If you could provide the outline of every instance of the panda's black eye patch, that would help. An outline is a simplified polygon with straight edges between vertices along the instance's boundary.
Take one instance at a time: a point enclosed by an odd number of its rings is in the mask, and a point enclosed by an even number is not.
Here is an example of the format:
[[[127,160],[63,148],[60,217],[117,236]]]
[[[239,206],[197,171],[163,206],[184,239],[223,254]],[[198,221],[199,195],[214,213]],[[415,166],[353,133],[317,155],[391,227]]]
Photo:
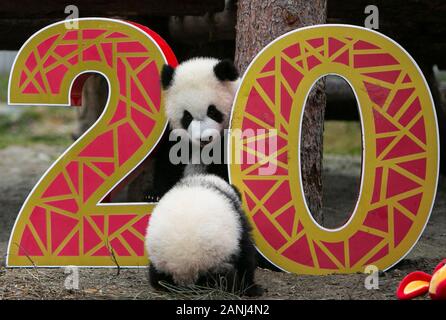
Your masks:
[[[193,117],[189,111],[185,110],[184,109],[183,116],[181,119],[181,124],[184,129],[187,129],[192,121],[193,119]]]
[[[213,120],[219,123],[221,123],[223,120],[223,114],[217,109],[215,105],[209,105],[207,112],[207,116]]]

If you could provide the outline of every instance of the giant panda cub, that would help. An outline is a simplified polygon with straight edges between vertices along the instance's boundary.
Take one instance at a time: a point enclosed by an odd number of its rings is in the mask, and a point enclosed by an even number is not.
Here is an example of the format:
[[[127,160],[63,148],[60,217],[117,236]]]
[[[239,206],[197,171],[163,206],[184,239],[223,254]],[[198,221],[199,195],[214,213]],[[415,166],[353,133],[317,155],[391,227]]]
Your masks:
[[[251,235],[251,227],[241,207],[240,195],[235,188],[216,175],[193,174],[182,179],[162,197],[152,213],[146,236],[146,245],[150,261],[149,271],[150,283],[156,289],[166,289],[158,282],[163,281],[169,284],[181,286],[199,285],[209,287],[217,286],[221,289],[244,295],[254,296],[262,294],[262,288],[254,283],[254,275],[256,266],[255,249]]]
[[[197,57],[183,62],[174,68],[168,65],[164,65],[161,74],[161,79],[165,104],[165,110],[170,129],[175,141],[167,142],[162,152],[162,157],[156,164],[155,175],[160,174],[159,178],[155,177],[157,187],[160,197],[183,176],[193,173],[208,173],[215,174],[227,180],[227,166],[224,162],[225,148],[223,136],[224,130],[228,128],[232,106],[236,92],[239,86],[239,75],[232,61],[212,58]],[[185,155],[186,161],[181,166],[172,164],[169,156],[173,146],[177,141],[176,137],[181,137],[189,144],[189,154]],[[198,150],[200,154],[206,148],[212,152],[216,151],[220,154],[212,164],[202,162],[200,157],[193,164],[190,150]],[[169,171],[169,177],[164,173]],[[181,170],[180,175],[177,170]]]

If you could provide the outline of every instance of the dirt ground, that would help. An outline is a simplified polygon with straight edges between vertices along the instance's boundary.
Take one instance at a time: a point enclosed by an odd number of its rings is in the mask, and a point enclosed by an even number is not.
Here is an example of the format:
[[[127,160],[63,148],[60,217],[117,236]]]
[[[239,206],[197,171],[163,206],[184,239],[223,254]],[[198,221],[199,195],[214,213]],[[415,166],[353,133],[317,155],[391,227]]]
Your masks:
[[[46,145],[35,145],[31,147],[11,146],[0,150],[0,265],[0,299],[116,299],[237,298],[231,295],[213,291],[166,294],[152,291],[149,286],[145,269],[121,269],[118,275],[116,269],[80,269],[79,290],[65,290],[64,283],[66,276],[63,269],[4,269],[4,263],[8,238],[19,209],[29,191],[49,165],[62,151],[63,147],[50,147]],[[442,178],[439,185],[437,197],[433,212],[427,228],[417,245],[407,257],[391,270],[380,274],[378,290],[366,290],[364,284],[365,274],[315,276],[304,276],[284,273],[259,268],[257,274],[257,282],[267,290],[261,298],[268,299],[394,299],[397,284],[409,271],[420,270],[430,272],[441,259],[446,257],[446,179]],[[358,176],[360,168],[359,158],[338,156],[326,158],[324,177],[324,205],[327,219],[325,225],[330,227],[338,225],[348,217],[344,213],[351,211],[355,202],[355,191],[358,187]]]

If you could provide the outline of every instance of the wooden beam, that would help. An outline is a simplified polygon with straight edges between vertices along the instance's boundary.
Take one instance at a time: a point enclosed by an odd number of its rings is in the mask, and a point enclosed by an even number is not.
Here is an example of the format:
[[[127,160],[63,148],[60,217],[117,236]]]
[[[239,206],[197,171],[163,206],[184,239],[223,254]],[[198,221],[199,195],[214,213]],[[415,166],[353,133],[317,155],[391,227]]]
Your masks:
[[[204,0],[131,0],[122,1],[118,0],[99,0],[94,1],[84,0],[74,0],[69,3],[78,6],[80,17],[101,17],[120,18],[140,22],[153,28],[157,31],[155,24],[151,24],[150,21],[162,17],[174,16],[197,15],[203,15],[208,12],[221,12],[224,8],[224,0],[214,0],[210,1]],[[44,27],[52,23],[65,19],[67,14],[64,13],[66,3],[55,0],[19,0],[15,1],[4,1],[0,7],[0,50],[18,50],[25,41],[34,33]]]
[[[262,1],[238,0],[235,61],[239,71],[244,72],[247,67],[257,53],[267,44],[279,36],[291,30],[310,25],[326,23],[327,0],[315,0],[311,1],[303,0],[266,0]],[[324,81],[317,81],[311,90],[309,94],[303,115],[302,125],[301,156],[301,168],[303,187],[307,204],[313,216],[318,223],[323,225],[322,199],[322,152],[324,113],[326,100],[324,86]]]
[[[224,9],[224,0],[214,0],[210,1],[202,0],[127,0],[123,1],[117,0],[75,0],[68,2],[63,2],[56,0],[18,0],[14,1],[3,1],[0,7],[0,19],[55,19],[59,20],[67,17],[64,12],[65,6],[69,4],[78,6],[80,16],[86,17],[91,16],[99,16],[103,17],[112,16],[124,16],[128,17],[149,15],[150,16],[189,15],[202,15],[208,12],[216,12]]]

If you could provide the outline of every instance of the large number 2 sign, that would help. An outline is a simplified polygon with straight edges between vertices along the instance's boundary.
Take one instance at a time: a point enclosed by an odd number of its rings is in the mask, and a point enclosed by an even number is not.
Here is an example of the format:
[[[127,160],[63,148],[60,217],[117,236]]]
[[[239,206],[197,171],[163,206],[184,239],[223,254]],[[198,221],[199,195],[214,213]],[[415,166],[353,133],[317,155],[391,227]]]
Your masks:
[[[109,95],[105,111],[97,122],[55,162],[37,184],[28,197],[17,219],[9,245],[7,265],[16,266],[37,265],[44,266],[73,265],[106,266],[118,264],[124,266],[142,266],[147,264],[147,257],[144,252],[144,239],[147,222],[154,204],[108,204],[100,202],[108,192],[145,158],[155,146],[166,126],[159,77],[159,72],[164,63],[176,65],[176,59],[169,48],[160,37],[145,27],[116,20],[92,18],[79,20],[79,29],[67,29],[62,21],[40,31],[29,39],[19,52],[12,71],[9,88],[9,104],[54,105],[78,104],[79,93],[88,72],[101,73],[108,81]]]
[[[438,172],[438,145],[435,116],[431,96],[422,75],[407,53],[392,41],[375,32],[356,27],[326,25],[302,29],[286,34],[269,45],[257,56],[244,75],[234,106],[231,129],[278,129],[245,138],[242,153],[256,155],[256,164],[230,164],[231,181],[241,189],[245,208],[253,224],[256,243],[261,253],[280,268],[291,272],[316,274],[363,271],[363,265],[374,264],[381,269],[389,268],[403,257],[415,244],[428,220],[434,197]],[[62,155],[46,173],[32,191],[19,214],[9,243],[8,266],[55,266],[68,264],[91,266],[142,266],[148,264],[143,243],[145,230],[153,204],[109,204],[100,202],[108,192],[151,152],[166,126],[158,73],[163,63],[176,64],[175,58],[166,44],[155,34],[144,27],[116,20],[91,18],[79,20],[79,30],[67,30],[62,22],[49,26],[30,38],[20,51],[11,74],[9,98],[11,104],[71,105],[76,103],[86,72],[99,72],[108,79],[110,93],[106,109],[96,124]],[[359,199],[349,222],[340,229],[325,230],[312,219],[303,196],[300,168],[300,126],[306,95],[315,81],[326,74],[337,74],[347,79],[354,89],[360,108],[364,147],[362,180]],[[256,149],[255,142],[266,139],[268,134],[277,134],[277,146],[263,153]],[[278,168],[272,176],[261,175],[259,169],[272,163]]]

